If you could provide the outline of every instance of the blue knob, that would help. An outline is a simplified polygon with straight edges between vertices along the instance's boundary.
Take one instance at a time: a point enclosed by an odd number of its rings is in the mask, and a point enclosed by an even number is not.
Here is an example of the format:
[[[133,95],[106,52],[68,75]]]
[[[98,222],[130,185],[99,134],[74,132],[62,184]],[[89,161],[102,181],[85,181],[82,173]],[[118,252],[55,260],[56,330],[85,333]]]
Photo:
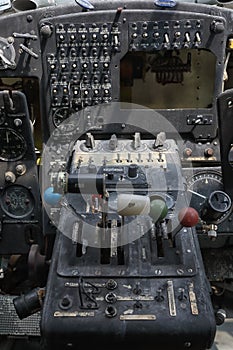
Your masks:
[[[62,195],[59,193],[57,193],[53,192],[53,187],[51,187],[47,188],[44,192],[44,201],[48,204],[52,206],[54,206],[58,205],[61,199]]]

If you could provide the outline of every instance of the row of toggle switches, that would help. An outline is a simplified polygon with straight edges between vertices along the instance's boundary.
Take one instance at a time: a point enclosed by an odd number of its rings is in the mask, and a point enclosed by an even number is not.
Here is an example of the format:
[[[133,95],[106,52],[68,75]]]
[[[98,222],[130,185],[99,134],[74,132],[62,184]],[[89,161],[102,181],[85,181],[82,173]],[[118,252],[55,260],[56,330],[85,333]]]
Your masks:
[[[182,20],[180,21],[170,21],[148,22],[141,23],[141,22],[129,24],[129,37],[131,48],[132,50],[141,49],[167,49],[172,48],[176,49],[187,48],[195,47],[196,48],[200,47],[203,41],[203,30],[204,24],[202,20]]]
[[[145,48],[153,47],[157,49],[165,49],[172,48],[176,49],[181,48],[189,48],[193,47],[197,48],[201,45],[202,41],[200,32],[196,32],[193,38],[189,32],[185,32],[183,35],[180,31],[176,31],[172,37],[166,31],[163,35],[159,32],[149,33],[145,32],[140,35],[134,32],[131,36],[131,49],[137,49],[138,47],[147,49]]]

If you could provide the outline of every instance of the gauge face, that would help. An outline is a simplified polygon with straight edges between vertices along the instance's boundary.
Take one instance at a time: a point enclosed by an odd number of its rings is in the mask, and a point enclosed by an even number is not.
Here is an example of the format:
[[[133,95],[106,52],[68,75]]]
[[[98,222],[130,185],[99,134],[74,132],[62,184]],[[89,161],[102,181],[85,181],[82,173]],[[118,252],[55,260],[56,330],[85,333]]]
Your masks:
[[[74,112],[73,110],[65,107],[61,107],[56,110],[55,111],[52,117],[53,122],[55,126],[56,127],[57,127],[65,120]]]
[[[187,183],[188,186],[187,191],[189,192],[191,200],[189,205],[197,210],[202,219],[202,215],[203,209],[209,199],[212,198],[214,191],[223,191],[223,186],[221,174],[217,172],[211,171],[202,171],[204,172],[199,172],[190,178]],[[227,210],[221,214],[213,223],[219,223],[224,220],[230,211],[231,210]]]
[[[5,213],[14,218],[21,218],[26,216],[32,212],[34,205],[34,199],[30,191],[26,188],[22,186],[17,185],[13,185],[6,188],[5,189],[1,197],[1,206]]]
[[[13,161],[18,160],[22,158],[26,151],[26,143],[23,137],[12,129],[6,128],[0,128],[0,160],[9,161]]]
[[[209,198],[209,204],[212,210],[214,210],[219,213],[228,211],[229,210],[231,206],[231,202],[230,198],[225,192],[221,191],[216,191],[212,192]]]

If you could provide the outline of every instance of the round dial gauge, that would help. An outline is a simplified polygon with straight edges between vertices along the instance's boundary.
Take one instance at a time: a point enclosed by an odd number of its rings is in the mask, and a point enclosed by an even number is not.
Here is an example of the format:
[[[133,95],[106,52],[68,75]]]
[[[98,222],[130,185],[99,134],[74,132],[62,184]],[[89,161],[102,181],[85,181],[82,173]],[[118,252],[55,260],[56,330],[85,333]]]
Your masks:
[[[12,129],[8,128],[0,128],[0,160],[9,161],[13,161],[18,160],[22,158],[26,151],[26,143],[23,137]]]
[[[61,107],[54,111],[53,116],[52,114],[52,119],[55,126],[56,127],[57,127],[65,120],[74,112],[72,109],[65,107]]]
[[[231,206],[231,200],[229,196],[225,192],[221,191],[213,191],[209,197],[208,201],[203,209],[202,214],[203,218],[207,221],[206,222],[210,221],[211,222],[214,218],[214,221],[217,221],[222,215],[230,210]]]
[[[187,182],[188,187],[187,190],[190,195],[190,206],[196,209],[202,219],[206,219],[202,217],[204,211],[203,210],[210,198],[212,198],[214,191],[218,193],[223,191],[223,186],[221,174],[217,172],[213,171],[202,171],[204,172],[199,172],[192,176]],[[212,223],[219,223],[223,221],[230,212],[230,208],[229,208],[216,218],[213,215]]]
[[[18,185],[13,185],[4,189],[4,190],[1,197],[1,206],[5,213],[14,218],[20,218],[24,217],[28,215],[32,212],[34,205],[34,199],[30,191],[26,188],[22,186]]]

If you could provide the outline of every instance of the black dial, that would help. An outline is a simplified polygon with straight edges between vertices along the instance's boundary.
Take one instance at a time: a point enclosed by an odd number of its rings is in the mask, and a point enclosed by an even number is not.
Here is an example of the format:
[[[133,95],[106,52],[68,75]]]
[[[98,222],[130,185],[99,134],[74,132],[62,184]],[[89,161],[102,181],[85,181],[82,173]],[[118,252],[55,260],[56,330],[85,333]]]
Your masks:
[[[5,189],[2,194],[1,199],[1,206],[5,213],[14,218],[19,218],[24,217],[31,213],[33,209],[34,205],[34,199],[30,191],[26,188],[22,186],[18,185],[13,185],[6,188]]]
[[[205,221],[210,223],[214,221],[215,222],[220,218],[221,218],[223,214],[229,211],[231,207],[231,200],[229,196],[223,191],[221,191],[217,190],[212,192],[209,197],[203,208],[202,212],[202,216],[205,220]]]
[[[190,195],[190,206],[196,209],[200,215],[201,219],[206,220],[206,213],[205,209],[207,204],[211,198],[217,198],[212,194],[215,192],[219,193],[219,191],[223,192],[223,186],[221,174],[218,172],[208,170],[206,171],[198,172],[189,179],[187,183],[188,187],[187,190]],[[216,215],[213,216],[212,219],[208,218],[213,223],[219,223],[223,221],[227,216],[230,212],[230,207],[228,202],[226,210],[221,211]]]
[[[55,127],[57,127],[65,120],[74,112],[72,109],[65,107],[61,107],[54,111],[52,118],[54,123]]]
[[[9,161],[13,161],[18,160],[22,158],[26,151],[26,143],[23,137],[12,129],[8,128],[0,128],[0,160]]]

